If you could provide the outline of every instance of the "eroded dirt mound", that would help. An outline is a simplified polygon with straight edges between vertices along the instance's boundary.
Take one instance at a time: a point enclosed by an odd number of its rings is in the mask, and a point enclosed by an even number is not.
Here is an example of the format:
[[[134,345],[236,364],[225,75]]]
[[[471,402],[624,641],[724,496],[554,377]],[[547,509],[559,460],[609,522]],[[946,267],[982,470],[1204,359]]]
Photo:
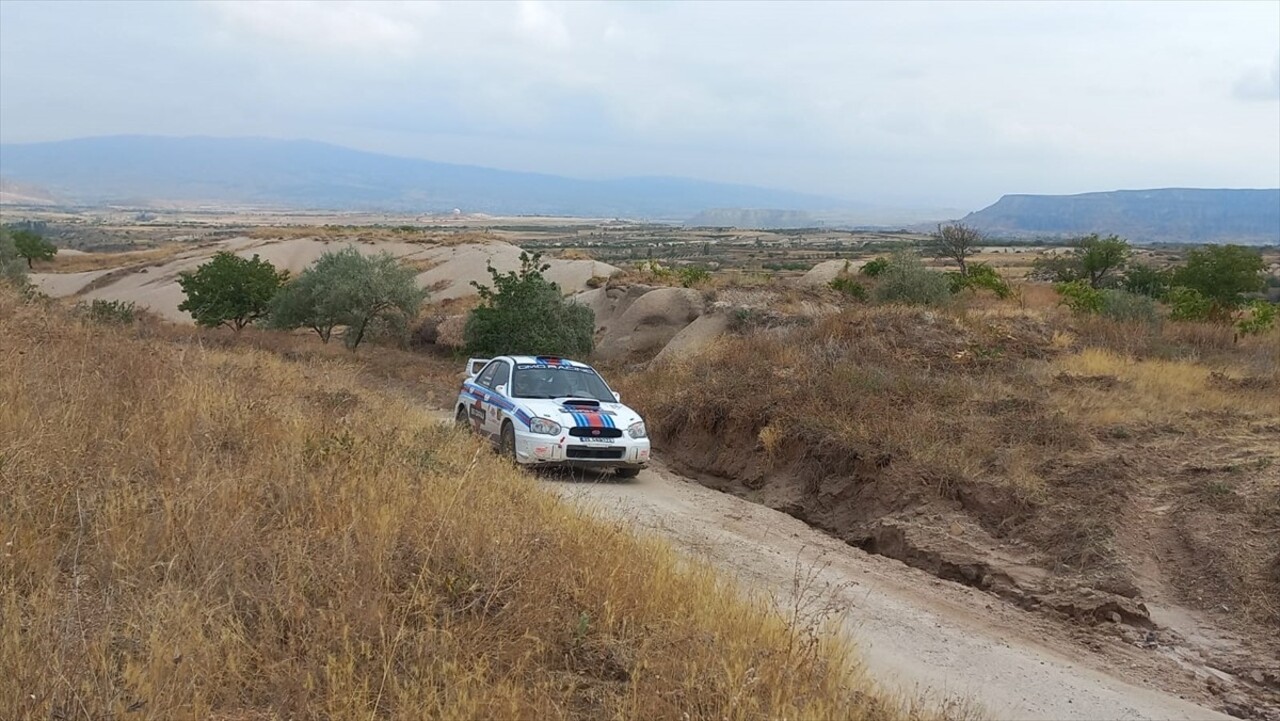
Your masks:
[[[521,249],[498,241],[445,244],[385,241],[363,242],[352,239],[308,238],[282,239],[237,238],[199,245],[158,262],[130,264],[117,268],[64,274],[50,273],[32,275],[32,281],[43,291],[55,297],[75,296],[88,300],[99,299],[132,302],[171,321],[191,323],[190,315],[177,309],[184,297],[177,281],[181,273],[193,270],[219,251],[230,251],[245,257],[257,255],[281,269],[296,275],[326,252],[350,246],[366,254],[387,252],[423,271],[416,276],[419,285],[431,291],[433,300],[450,300],[475,294],[471,281],[489,282],[488,265],[503,272],[519,269]],[[591,277],[611,275],[619,270],[611,265],[590,260],[546,259],[550,267],[544,274],[568,293],[585,289]]]
[[[624,358],[635,360],[646,360],[655,356],[680,332],[706,312],[706,303],[701,291],[685,288],[664,287],[650,290],[633,297],[634,289],[597,289],[596,293],[603,291],[607,301],[609,292],[622,292],[617,304],[603,313],[597,313],[597,345],[596,357],[606,361]],[[600,303],[596,297],[593,302]]]

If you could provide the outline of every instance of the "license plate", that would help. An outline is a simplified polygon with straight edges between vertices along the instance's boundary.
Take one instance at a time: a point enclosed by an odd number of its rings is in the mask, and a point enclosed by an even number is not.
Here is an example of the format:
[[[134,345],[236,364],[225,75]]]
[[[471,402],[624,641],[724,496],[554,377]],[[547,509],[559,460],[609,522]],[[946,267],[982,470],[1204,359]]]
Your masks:
[[[589,443],[596,443],[611,444],[615,442],[615,438],[593,437],[583,437],[577,440],[580,440]]]

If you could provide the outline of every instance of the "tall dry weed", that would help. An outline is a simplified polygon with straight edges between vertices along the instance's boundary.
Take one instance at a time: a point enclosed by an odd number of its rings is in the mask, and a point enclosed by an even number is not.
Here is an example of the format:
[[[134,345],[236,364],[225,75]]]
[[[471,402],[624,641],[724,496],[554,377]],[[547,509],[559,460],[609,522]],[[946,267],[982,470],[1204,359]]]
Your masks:
[[[666,547],[573,511],[477,443],[442,426],[413,404],[368,390],[358,379],[359,366],[326,359],[291,362],[263,350],[204,348],[73,321],[57,309],[24,303],[8,292],[0,294],[0,538],[0,718],[868,718],[896,718],[900,713],[857,675],[846,648],[825,636],[797,652],[794,630],[760,604],[744,601],[706,569],[677,559]]]

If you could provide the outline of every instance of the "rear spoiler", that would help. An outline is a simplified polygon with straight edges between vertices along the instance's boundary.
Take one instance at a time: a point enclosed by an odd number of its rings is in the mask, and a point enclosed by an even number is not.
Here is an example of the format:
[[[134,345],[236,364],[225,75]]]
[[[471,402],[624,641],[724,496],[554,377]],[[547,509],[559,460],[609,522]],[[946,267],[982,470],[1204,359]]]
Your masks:
[[[468,379],[471,379],[478,375],[481,370],[489,363],[491,359],[485,358],[470,358],[467,363],[467,373]]]

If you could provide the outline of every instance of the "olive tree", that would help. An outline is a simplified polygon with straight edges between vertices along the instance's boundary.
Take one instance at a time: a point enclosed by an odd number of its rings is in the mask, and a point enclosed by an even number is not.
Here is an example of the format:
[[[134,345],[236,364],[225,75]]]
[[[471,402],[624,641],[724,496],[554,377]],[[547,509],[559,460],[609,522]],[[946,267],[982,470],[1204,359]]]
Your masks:
[[[354,246],[326,253],[282,289],[271,305],[269,326],[285,329],[307,327],[327,343],[335,326],[346,326],[342,338],[347,347],[354,351],[376,325],[400,324],[416,315],[427,294],[416,285],[414,270],[399,263],[395,257],[386,252],[371,256],[362,255]]]

